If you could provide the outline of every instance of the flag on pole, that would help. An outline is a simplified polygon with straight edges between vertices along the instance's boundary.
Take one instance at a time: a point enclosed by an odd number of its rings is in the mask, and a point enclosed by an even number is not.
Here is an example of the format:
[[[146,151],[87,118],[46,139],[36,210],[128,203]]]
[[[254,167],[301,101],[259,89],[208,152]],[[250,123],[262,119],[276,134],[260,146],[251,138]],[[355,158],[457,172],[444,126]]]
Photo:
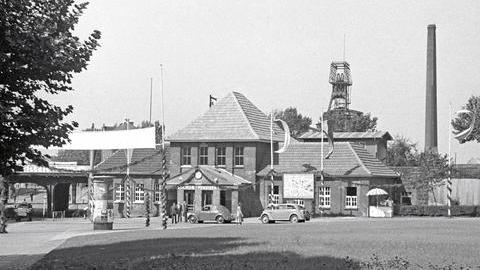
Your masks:
[[[334,120],[330,119],[326,121],[327,125],[327,129],[326,133],[324,129],[322,129],[323,131],[327,136],[329,142],[329,146],[330,150],[329,151],[325,157],[325,159],[329,159],[332,154],[333,154],[334,150],[333,129],[334,131]],[[323,123],[322,124],[323,126]]]
[[[276,122],[280,122],[284,131],[284,143],[282,148],[274,152],[280,154],[285,152],[290,144],[291,138],[290,131],[287,123],[284,120],[278,119],[273,120]],[[272,133],[273,131],[273,126],[272,128]]]

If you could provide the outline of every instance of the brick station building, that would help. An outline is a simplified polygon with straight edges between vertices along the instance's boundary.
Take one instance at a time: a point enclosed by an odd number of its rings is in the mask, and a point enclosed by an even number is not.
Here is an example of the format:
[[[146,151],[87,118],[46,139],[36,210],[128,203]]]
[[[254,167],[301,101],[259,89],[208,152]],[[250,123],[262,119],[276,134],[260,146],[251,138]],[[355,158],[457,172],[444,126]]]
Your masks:
[[[258,216],[269,201],[269,195],[272,191],[270,151],[270,118],[239,92],[231,92],[193,121],[167,138],[168,144],[167,151],[168,169],[171,176],[167,184],[168,207],[174,202],[186,202],[190,209],[201,207],[206,204],[223,204],[235,214],[237,204],[241,202],[243,211],[246,216]],[[401,185],[399,175],[391,170],[377,158],[383,158],[383,148],[391,137],[387,132],[370,134],[364,133],[335,134],[336,137],[350,138],[352,140],[340,141],[336,140],[333,155],[324,162],[325,181],[320,181],[320,142],[311,142],[317,135],[313,133],[305,136],[299,141],[294,140],[285,153],[274,155],[273,166],[274,180],[273,191],[275,203],[290,202],[301,204],[311,211],[315,200],[317,210],[321,207],[325,214],[368,216],[369,199],[365,193],[373,187],[380,187],[388,191],[397,203],[399,199],[398,190]],[[133,207],[132,216],[144,214],[143,202],[145,191],[150,191],[155,194],[152,201],[153,209],[158,209],[159,188],[161,161],[162,154],[160,150],[150,149],[135,149],[132,153],[132,162],[138,162],[129,168],[134,184],[132,188]],[[115,176],[115,207],[117,214],[121,216],[124,199],[125,188],[122,184],[125,174],[125,168],[119,168],[121,164],[126,164],[126,150],[119,150],[108,159],[97,166],[98,174]],[[275,122],[273,128],[273,146],[276,150],[283,144],[284,132]],[[330,147],[325,143],[325,154]],[[375,147],[368,147],[372,141]]]
[[[321,142],[296,142],[291,144],[285,153],[279,155],[279,162],[274,167],[275,174],[274,181],[274,195],[277,202],[288,202],[302,204],[312,212],[314,197],[316,198],[315,204],[317,214],[321,209],[325,215],[341,215],[368,216],[369,205],[374,205],[373,199],[365,195],[370,189],[378,187],[383,189],[389,193],[394,202],[399,202],[402,189],[401,182],[399,175],[386,166],[367,151],[363,145],[350,142],[335,142],[333,154],[328,159],[324,159],[324,181],[321,181]],[[286,188],[287,180],[297,181],[298,185],[306,185],[305,189],[309,189],[312,193],[297,195],[293,192],[289,192]],[[270,168],[266,167],[256,175],[261,179],[267,178]],[[328,149],[328,144],[324,142],[324,149]],[[306,179],[311,181],[305,184],[301,183]],[[262,181],[268,185],[267,181]]]

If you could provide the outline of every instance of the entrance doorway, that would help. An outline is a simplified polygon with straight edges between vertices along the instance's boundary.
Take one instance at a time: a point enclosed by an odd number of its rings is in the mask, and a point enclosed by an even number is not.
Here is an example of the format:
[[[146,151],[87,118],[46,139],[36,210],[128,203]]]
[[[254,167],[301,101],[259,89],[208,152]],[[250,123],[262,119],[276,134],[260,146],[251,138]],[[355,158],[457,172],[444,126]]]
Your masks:
[[[202,193],[202,209],[203,207],[203,206],[212,204],[213,192],[214,191],[208,190],[203,190]]]
[[[54,186],[53,193],[53,211],[64,211],[68,210],[69,202],[69,194],[70,184],[66,183],[59,183]]]
[[[187,207],[187,211],[193,211],[194,209],[194,190],[185,190],[184,193],[184,200],[186,203]]]

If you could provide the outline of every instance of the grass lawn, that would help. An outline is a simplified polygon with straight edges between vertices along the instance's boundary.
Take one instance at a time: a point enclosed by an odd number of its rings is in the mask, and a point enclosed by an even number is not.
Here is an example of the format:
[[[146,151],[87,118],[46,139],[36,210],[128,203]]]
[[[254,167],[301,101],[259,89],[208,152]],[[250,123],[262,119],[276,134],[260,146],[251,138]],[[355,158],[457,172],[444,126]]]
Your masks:
[[[67,241],[34,265],[31,269],[277,269],[456,269],[480,269],[480,218],[439,218],[349,219],[331,218],[296,224],[283,223],[271,224],[246,224],[242,225],[228,224],[190,229],[164,230],[151,229],[74,237]],[[395,259],[396,255],[403,259]],[[379,259],[372,259],[375,255]]]

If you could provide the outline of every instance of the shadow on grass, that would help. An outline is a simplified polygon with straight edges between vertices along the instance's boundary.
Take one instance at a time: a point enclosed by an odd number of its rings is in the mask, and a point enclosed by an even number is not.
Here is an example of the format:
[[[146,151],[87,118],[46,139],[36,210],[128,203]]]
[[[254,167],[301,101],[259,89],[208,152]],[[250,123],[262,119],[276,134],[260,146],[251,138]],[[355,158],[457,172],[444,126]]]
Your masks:
[[[4,255],[0,256],[0,269],[26,269],[44,256],[44,254],[27,255],[23,254],[21,255]]]
[[[164,238],[128,241],[111,244],[64,248],[54,250],[32,266],[31,269],[167,269],[271,269],[279,270],[284,269],[360,269],[359,263],[350,260],[325,256],[308,257],[292,252],[263,252],[263,251],[240,253],[238,248],[254,247],[260,244],[248,242],[241,238],[197,238]]]

